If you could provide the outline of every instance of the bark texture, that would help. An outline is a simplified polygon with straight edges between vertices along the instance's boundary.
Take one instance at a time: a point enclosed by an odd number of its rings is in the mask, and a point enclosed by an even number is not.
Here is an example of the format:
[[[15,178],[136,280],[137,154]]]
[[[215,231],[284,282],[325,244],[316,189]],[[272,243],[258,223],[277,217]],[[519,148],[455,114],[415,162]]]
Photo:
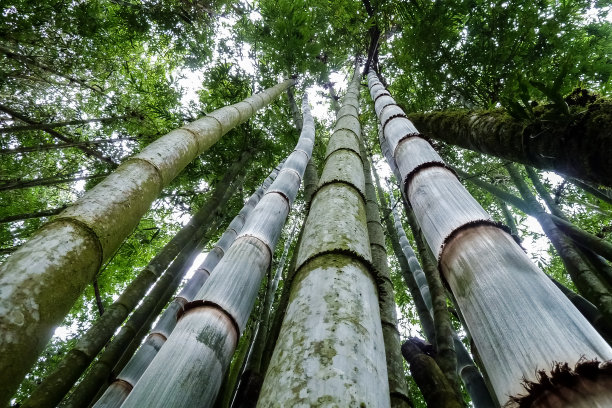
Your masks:
[[[274,352],[267,371],[258,403],[259,407],[282,406],[351,406],[388,407],[390,403],[381,324],[367,228],[364,174],[360,156],[359,141],[361,130],[358,118],[359,73],[357,69],[348,89],[327,149],[325,165],[305,223],[296,259],[297,271],[291,287],[289,302]]]
[[[51,336],[54,327],[59,323],[82,291],[92,280],[102,263],[108,260],[128,234],[132,231],[157,195],[195,157],[206,150],[233,127],[243,122],[293,84],[293,80],[288,80],[236,104],[219,109],[200,119],[175,130],[153,142],[138,154],[127,160],[110,175],[49,223],[9,257],[0,267],[0,289],[2,296],[0,303],[0,330],[3,334],[0,340],[0,359],[8,366],[0,374],[0,405],[6,403]]]
[[[612,154],[612,129],[610,125],[612,114],[612,102],[602,99],[598,99],[575,115],[565,126],[561,120],[559,126],[547,121],[527,123],[515,119],[500,111],[471,112],[467,111],[450,111],[421,114],[410,114],[410,119],[429,137],[462,147],[545,170],[551,170],[569,176],[607,186],[612,188],[612,162],[608,159]]]
[[[573,365],[585,356],[606,361],[612,358],[612,349],[563,295],[531,261],[509,234],[492,222],[489,216],[461,185],[429,143],[420,137],[418,131],[400,109],[372,70],[368,75],[371,96],[375,103],[375,109],[383,126],[383,132],[401,175],[402,188],[414,211],[417,220],[430,248],[438,258],[440,270],[453,293],[482,359],[498,400],[503,403],[521,391],[521,378],[531,379],[536,370],[548,367],[552,361],[562,361]]]

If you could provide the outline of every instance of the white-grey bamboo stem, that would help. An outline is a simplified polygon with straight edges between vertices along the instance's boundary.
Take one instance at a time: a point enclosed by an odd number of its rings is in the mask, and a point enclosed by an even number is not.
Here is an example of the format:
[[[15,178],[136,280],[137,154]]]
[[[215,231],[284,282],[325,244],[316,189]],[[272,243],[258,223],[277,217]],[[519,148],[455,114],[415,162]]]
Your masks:
[[[279,170],[275,169],[253,195],[248,199],[243,207],[230,223],[227,229],[196,270],[180,292],[162,314],[158,322],[143,344],[109,386],[94,406],[98,408],[111,408],[120,407],[168,337],[176,326],[178,314],[183,311],[184,304],[190,302],[205,282],[241,231],[245,222],[252,210],[257,204],[268,187],[276,177]]]
[[[361,129],[358,117],[360,75],[356,72],[344,98],[327,150],[325,165],[305,223],[296,261],[296,273],[291,290],[290,299],[273,355],[266,374],[258,402],[258,407],[285,406],[349,406],[390,407],[389,391],[376,284],[374,280],[366,217],[365,186],[359,143]]]
[[[268,268],[283,225],[298,191],[303,174],[314,144],[314,122],[309,112],[308,101],[303,99],[304,124],[301,135],[295,150],[289,156],[279,174],[253,211],[240,234],[218,265],[214,273],[195,296],[196,300],[187,304],[184,313],[164,346],[153,360],[125,402],[123,407],[164,407],[209,406],[213,404],[241,333],[245,326],[256,298],[260,282]]]
[[[387,141],[400,173],[402,187],[413,208],[430,248],[438,256],[442,273],[456,298],[469,330],[478,349],[498,399],[505,403],[509,396],[523,393],[521,379],[535,380],[536,369],[549,369],[553,361],[566,362],[573,366],[582,358],[608,360],[612,358],[612,350],[584,318],[565,297],[528,258],[512,237],[493,223],[490,217],[466,191],[427,141],[418,136],[418,132],[380,82],[372,70],[368,75],[371,95]],[[601,399],[608,399],[607,393],[600,390]]]

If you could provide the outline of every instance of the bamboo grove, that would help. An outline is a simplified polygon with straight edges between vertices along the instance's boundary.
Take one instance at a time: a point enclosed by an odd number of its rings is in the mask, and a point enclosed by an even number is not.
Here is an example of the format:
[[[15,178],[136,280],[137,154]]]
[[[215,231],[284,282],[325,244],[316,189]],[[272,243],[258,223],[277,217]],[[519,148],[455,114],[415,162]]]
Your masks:
[[[612,273],[610,151],[609,63],[602,56],[612,32],[609,8],[580,1],[572,5],[449,1],[442,9],[437,2],[287,0],[169,4],[96,1],[75,5],[56,0],[46,6],[15,2],[0,19],[1,98],[0,103],[0,235],[4,240],[0,273],[0,406],[41,407],[281,407],[304,406],[408,407],[612,407]],[[179,101],[186,71],[202,69],[201,88],[191,102]],[[61,330],[79,333],[66,340]]]

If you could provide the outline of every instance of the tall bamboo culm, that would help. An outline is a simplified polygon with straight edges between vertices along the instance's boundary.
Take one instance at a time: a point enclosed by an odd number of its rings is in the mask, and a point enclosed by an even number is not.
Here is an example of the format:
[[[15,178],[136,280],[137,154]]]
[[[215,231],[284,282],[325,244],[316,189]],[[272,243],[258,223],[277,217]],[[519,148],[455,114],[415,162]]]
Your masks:
[[[357,68],[338,113],[335,127],[327,148],[325,165],[305,223],[296,261],[296,273],[291,290],[290,300],[266,375],[258,403],[259,407],[282,406],[351,406],[386,407],[390,405],[384,346],[376,285],[367,227],[364,175],[359,146],[361,128],[358,120],[360,75]]]
[[[141,347],[116,377],[94,406],[100,408],[120,407],[161,347],[172,332],[176,324],[178,314],[183,311],[185,304],[192,301],[195,295],[200,289],[241,231],[249,215],[260,200],[262,196],[276,177],[279,170],[277,167],[268,177],[261,186],[247,201],[236,217],[230,222],[229,226],[180,292],[160,317],[158,322]]]
[[[200,119],[175,130],[153,142],[138,154],[127,160],[110,175],[40,230],[25,244],[12,254],[0,267],[0,333],[0,360],[3,364],[0,374],[0,406],[7,403],[21,381],[47,343],[53,332],[83,290],[92,280],[103,263],[108,260],[128,234],[132,231],[164,186],[168,185],[187,164],[218,141],[220,137],[239,124],[244,122],[256,112],[276,98],[295,81],[287,80],[239,103],[219,109]]]
[[[426,309],[427,316],[424,316],[424,311],[419,311],[420,320],[427,323],[423,325],[425,334],[431,343],[435,340],[435,333],[433,325],[433,305],[426,276],[406,235],[400,218],[392,192],[390,192],[391,210],[393,217],[393,228],[396,235],[401,250],[395,255],[406,260],[399,265],[405,264],[407,269],[403,275],[408,287],[415,286],[417,290],[411,289],[411,293],[416,305],[422,302]],[[495,401],[493,396],[487,387],[484,379],[467,350],[459,338],[453,330],[452,337],[457,360],[456,371],[463,382],[475,408],[484,408],[499,407],[499,403]],[[402,179],[394,159],[391,155],[387,142],[382,133],[378,132],[381,149],[385,158],[390,165],[397,179]],[[379,195],[383,196],[382,188],[377,179]],[[415,283],[410,285],[409,280]],[[416,235],[420,231],[414,231]],[[429,273],[438,272],[433,270]]]
[[[393,285],[389,273],[389,268],[387,263],[386,242],[380,216],[379,207],[373,182],[370,162],[364,144],[360,144],[365,181],[367,225],[373,265],[376,270],[379,300],[379,305],[383,335],[391,404],[391,408],[406,408],[412,406],[402,360],[400,336],[397,326],[397,306],[395,302]]]
[[[254,303],[261,281],[271,262],[271,258],[282,228],[296,195],[314,144],[314,122],[310,114],[307,99],[303,99],[304,125],[296,148],[289,156],[278,176],[251,214],[242,231],[218,265],[214,273],[195,296],[195,300],[187,304],[174,330],[124,403],[123,407],[161,407],[212,406],[241,333],[245,326]]]
[[[504,403],[509,397],[523,394],[522,379],[537,382],[542,378],[533,376],[539,370],[548,370],[554,361],[575,365],[585,358],[606,361],[612,358],[612,350],[583,317],[554,285],[531,261],[509,234],[492,222],[490,217],[461,185],[427,141],[420,137],[418,132],[379,80],[375,72],[368,73],[370,91],[384,134],[401,175],[402,188],[412,207],[421,228],[430,247],[439,260],[440,269],[455,297],[485,366],[498,400]],[[540,399],[533,406],[542,406],[557,398],[560,392],[569,395],[566,406],[583,407],[612,404],[612,378],[595,367],[593,376],[576,374],[574,385],[563,382]],[[560,366],[555,372],[562,376],[564,369]],[[528,393],[527,398],[535,396]]]
[[[112,305],[92,325],[79,339],[77,343],[45,378],[24,403],[23,407],[55,407],[68,392],[128,316],[142,299],[147,291],[155,283],[154,293],[165,293],[165,288],[173,282],[175,275],[183,272],[181,268],[186,259],[211,228],[218,210],[231,198],[241,185],[240,174],[252,156],[252,152],[244,151],[239,160],[231,165],[208,199],[190,220],[135,277]],[[159,299],[151,299],[150,293],[146,303],[140,306],[136,317],[130,317],[131,328],[140,329],[133,326],[143,324]],[[126,334],[127,326],[122,334],[131,337],[133,333]]]

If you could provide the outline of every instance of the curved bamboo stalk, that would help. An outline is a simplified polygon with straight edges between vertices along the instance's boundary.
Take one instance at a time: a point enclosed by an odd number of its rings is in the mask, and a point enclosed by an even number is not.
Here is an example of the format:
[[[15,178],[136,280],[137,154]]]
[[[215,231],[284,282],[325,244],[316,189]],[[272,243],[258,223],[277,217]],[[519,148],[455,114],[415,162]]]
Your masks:
[[[401,175],[402,187],[412,206],[419,224],[432,251],[438,256],[440,269],[455,297],[482,358],[498,400],[505,401],[511,396],[522,393],[521,379],[534,379],[535,370],[547,369],[554,360],[576,365],[583,357],[606,361],[612,358],[612,349],[563,295],[529,259],[512,237],[493,223],[489,216],[467,192],[429,144],[424,140],[380,82],[374,72],[368,74],[370,90],[377,114],[383,124],[383,131]],[[611,392],[598,388],[595,397],[607,402]]]
[[[188,303],[183,314],[163,348],[159,352],[124,403],[123,407],[158,407],[209,406],[213,404],[239,337],[246,324],[257,295],[259,284],[270,264],[273,251],[290,208],[295,198],[314,144],[314,123],[305,97],[303,105],[304,126],[296,148],[289,156],[278,176],[252,213],[241,233],[217,266],[215,273],[210,277],[195,297],[195,301]]]
[[[4,334],[0,339],[0,360],[4,362],[6,368],[0,372],[0,405],[6,403],[51,336],[54,326],[60,322],[84,288],[90,283],[102,263],[109,259],[133,228],[158,194],[188,163],[215,143],[223,135],[237,125],[244,122],[258,110],[269,103],[295,81],[288,80],[260,93],[252,96],[239,103],[219,109],[156,140],[138,154],[127,160],[115,171],[44,227],[25,244],[12,254],[0,267],[0,289],[2,296],[0,303],[0,331]]]
[[[259,407],[280,406],[353,406],[388,407],[390,403],[381,324],[367,228],[364,174],[359,151],[360,125],[357,117],[360,76],[357,68],[344,98],[343,108],[353,113],[338,114],[335,128],[327,148],[326,162],[304,226],[296,260],[297,270],[292,286],[290,298],[276,346],[267,371],[258,403]]]
[[[67,354],[52,372],[48,374],[27,400],[24,406],[54,406],[63,398],[100,351],[111,338],[119,327],[153,284],[171,271],[176,272],[176,266],[167,267],[173,259],[187,256],[211,228],[211,221],[214,215],[231,197],[239,187],[239,183],[233,182],[252,154],[247,151],[241,155],[241,159],[230,167],[210,197],[191,220],[176,234],[135,278],[112,305],[108,309],[81,337],[77,343]],[[162,280],[167,283],[173,281],[167,277]],[[86,383],[80,386],[85,387]]]
[[[394,289],[389,274],[389,268],[387,263],[386,242],[380,218],[379,208],[371,173],[371,166],[363,143],[360,143],[362,161],[364,170],[366,199],[366,213],[368,232],[373,266],[377,275],[377,283],[379,299],[379,305],[385,350],[390,395],[391,407],[396,408],[406,408],[412,406],[401,357],[401,349],[400,334],[397,328],[397,322],[396,305],[394,297]]]
[[[116,377],[94,406],[100,408],[120,407],[161,347],[172,332],[177,322],[177,315],[183,311],[184,305],[192,301],[194,296],[200,289],[217,265],[241,231],[249,215],[267,189],[276,177],[279,169],[275,169],[268,177],[261,186],[249,199],[236,217],[230,223],[226,230],[182,290],[175,298],[161,316],[158,322],[141,347]],[[80,405],[72,403],[72,406],[78,407]]]

